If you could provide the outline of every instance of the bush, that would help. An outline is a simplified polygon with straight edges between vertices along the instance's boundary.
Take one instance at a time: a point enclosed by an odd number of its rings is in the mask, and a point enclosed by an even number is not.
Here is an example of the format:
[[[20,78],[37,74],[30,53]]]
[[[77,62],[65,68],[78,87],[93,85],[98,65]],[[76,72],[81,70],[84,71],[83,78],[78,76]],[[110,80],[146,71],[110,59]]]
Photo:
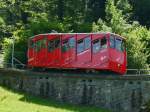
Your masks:
[[[148,59],[150,52],[146,49],[147,43],[147,41],[145,41],[145,38],[149,38],[150,36],[146,34],[150,34],[150,31],[146,29],[146,28],[139,25],[138,22],[134,22],[131,24],[128,23],[127,20],[128,17],[127,17],[122,14],[122,10],[118,9],[117,6],[115,6],[114,0],[107,0],[106,5],[106,16],[107,20],[105,21],[99,19],[97,23],[93,23],[93,31],[96,32],[103,32],[101,31],[107,32],[111,32],[119,34],[124,37],[126,37],[127,49],[128,64],[128,68],[145,69],[149,68],[148,63]],[[129,2],[124,2],[127,4],[126,6],[130,7],[128,3]],[[117,1],[120,3],[122,2]],[[127,13],[126,15],[128,15]],[[148,43],[150,43],[149,41]],[[150,42],[150,39],[149,40]]]

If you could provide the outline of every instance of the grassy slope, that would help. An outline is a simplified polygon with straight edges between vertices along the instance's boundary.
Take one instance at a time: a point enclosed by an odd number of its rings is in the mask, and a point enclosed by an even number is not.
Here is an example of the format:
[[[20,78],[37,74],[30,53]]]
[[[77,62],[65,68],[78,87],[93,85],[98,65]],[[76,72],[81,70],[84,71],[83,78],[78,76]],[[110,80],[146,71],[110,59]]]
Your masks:
[[[24,94],[15,93],[11,91],[9,91],[1,87],[0,88],[0,112],[107,112],[109,111],[102,110],[98,108],[91,107],[75,106],[67,104],[60,104],[53,101],[48,100],[37,97],[32,96]]]

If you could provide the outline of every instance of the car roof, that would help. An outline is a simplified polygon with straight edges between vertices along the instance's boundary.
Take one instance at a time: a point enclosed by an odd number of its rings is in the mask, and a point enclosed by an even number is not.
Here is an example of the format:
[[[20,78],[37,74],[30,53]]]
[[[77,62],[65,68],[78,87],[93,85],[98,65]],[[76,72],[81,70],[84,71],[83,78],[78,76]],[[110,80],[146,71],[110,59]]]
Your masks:
[[[44,35],[59,35],[72,34],[72,35],[79,34],[108,34],[120,37],[120,38],[125,39],[125,38],[118,34],[113,33],[109,32],[98,32],[94,33],[47,33],[35,35],[29,38],[31,39],[37,36]]]

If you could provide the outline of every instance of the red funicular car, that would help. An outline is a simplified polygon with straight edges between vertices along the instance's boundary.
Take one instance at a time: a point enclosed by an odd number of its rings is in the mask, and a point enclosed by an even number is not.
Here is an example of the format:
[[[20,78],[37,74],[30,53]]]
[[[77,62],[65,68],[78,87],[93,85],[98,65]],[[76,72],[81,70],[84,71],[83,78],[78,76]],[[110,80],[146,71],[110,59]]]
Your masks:
[[[125,74],[127,61],[126,59],[125,40],[124,38],[118,35],[111,33],[49,33],[47,34],[40,34],[33,37],[29,39],[28,56],[28,67],[54,68],[69,69],[78,69],[95,70],[112,71],[121,74]]]

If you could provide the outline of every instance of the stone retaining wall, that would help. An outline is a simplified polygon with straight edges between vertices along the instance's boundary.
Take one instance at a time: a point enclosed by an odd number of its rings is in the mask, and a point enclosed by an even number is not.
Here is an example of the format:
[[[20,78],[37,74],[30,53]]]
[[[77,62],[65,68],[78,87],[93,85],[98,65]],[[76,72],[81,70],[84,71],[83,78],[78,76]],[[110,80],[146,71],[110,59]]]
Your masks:
[[[150,98],[150,81],[148,80],[133,80],[123,79],[125,80],[117,79],[115,81],[114,77],[111,81],[111,79],[99,78],[84,78],[58,77],[44,76],[44,74],[38,75],[28,75],[33,73],[32,72],[28,73],[24,71],[20,72],[21,71],[16,71],[0,70],[0,85],[8,86],[9,87],[13,89],[20,90],[24,91],[31,94],[51,98],[61,102],[68,102],[74,104],[81,104],[95,106],[112,110],[114,112],[137,112],[139,111],[141,106],[147,102]]]

